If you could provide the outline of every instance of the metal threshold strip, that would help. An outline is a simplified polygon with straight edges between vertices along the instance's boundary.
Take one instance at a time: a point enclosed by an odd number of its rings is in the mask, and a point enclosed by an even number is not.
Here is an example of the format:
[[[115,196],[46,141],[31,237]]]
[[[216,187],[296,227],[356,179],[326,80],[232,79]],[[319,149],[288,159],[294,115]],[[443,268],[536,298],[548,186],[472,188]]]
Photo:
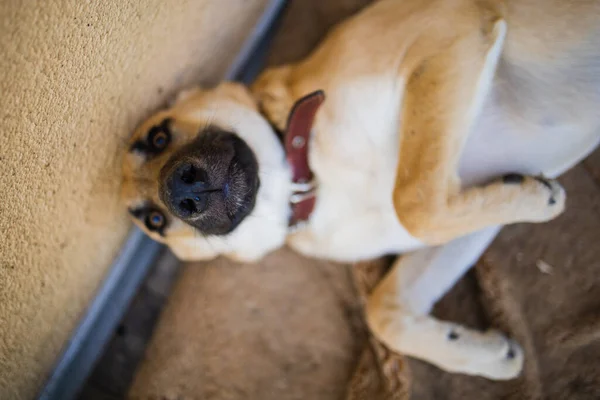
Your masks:
[[[130,303],[141,284],[160,254],[166,250],[163,245],[153,241],[137,228],[133,228],[110,269],[105,279],[65,348],[49,378],[37,398],[45,400],[55,399],[66,400],[74,399],[84,384],[124,315]],[[270,0],[257,24],[226,74],[225,79],[249,83],[254,79],[262,67],[268,45],[287,0]]]

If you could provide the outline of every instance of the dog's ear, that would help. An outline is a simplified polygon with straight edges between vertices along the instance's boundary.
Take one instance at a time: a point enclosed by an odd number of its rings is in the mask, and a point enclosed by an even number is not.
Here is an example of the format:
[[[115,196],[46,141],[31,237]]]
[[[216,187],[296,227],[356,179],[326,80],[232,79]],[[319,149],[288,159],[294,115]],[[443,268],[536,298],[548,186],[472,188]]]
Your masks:
[[[252,95],[249,90],[245,85],[235,82],[230,82],[226,81],[219,84],[219,86],[214,90],[220,95],[224,95],[235,102],[243,105],[253,109],[257,109],[257,105]]]
[[[290,91],[290,78],[291,66],[288,65],[269,69],[262,73],[252,86],[252,91],[258,105],[261,110],[267,117],[279,130],[284,131],[286,127],[288,116],[293,107],[294,103],[292,95]]]

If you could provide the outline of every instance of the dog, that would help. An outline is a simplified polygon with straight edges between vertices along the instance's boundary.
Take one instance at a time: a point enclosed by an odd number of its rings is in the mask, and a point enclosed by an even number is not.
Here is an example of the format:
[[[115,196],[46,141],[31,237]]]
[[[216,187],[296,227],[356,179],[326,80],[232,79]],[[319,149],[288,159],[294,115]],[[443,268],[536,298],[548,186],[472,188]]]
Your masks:
[[[565,191],[554,179],[589,154],[600,143],[600,1],[537,0],[380,0],[334,28],[310,56],[299,62],[266,70],[250,88],[229,81],[212,88],[194,88],[182,92],[171,106],[153,115],[135,130],[124,164],[123,197],[135,223],[151,237],[168,245],[181,260],[204,260],[223,255],[238,261],[253,262],[285,244],[310,257],[351,262],[392,254],[402,254],[367,301],[367,323],[376,337],[392,349],[450,371],[501,380],[517,377],[523,366],[523,351],[517,342],[494,330],[481,332],[430,316],[431,308],[476,261],[503,225],[521,222],[543,222],[555,218],[565,209]]]

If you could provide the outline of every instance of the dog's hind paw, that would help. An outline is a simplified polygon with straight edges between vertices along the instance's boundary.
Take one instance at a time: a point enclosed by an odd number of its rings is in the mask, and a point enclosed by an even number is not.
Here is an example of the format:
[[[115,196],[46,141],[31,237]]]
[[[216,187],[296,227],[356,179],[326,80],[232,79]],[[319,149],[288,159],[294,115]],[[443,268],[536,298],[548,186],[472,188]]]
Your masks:
[[[507,348],[497,359],[484,363],[474,365],[474,373],[487,378],[497,380],[506,380],[516,378],[522,371],[524,360],[524,353],[520,345],[515,341],[507,338]]]
[[[501,333],[493,330],[484,333],[457,326],[452,327],[446,336],[446,351],[439,352],[442,357],[434,363],[443,369],[449,371],[481,376],[495,380],[505,380],[517,377],[522,370],[524,359],[523,351],[517,342],[508,338]]]

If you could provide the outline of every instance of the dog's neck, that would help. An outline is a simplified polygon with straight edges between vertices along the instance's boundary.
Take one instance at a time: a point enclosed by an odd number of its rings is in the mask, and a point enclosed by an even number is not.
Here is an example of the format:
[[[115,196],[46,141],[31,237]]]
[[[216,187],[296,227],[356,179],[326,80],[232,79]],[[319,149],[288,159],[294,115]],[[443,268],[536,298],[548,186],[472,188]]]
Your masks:
[[[294,105],[289,115],[285,132],[278,132],[282,137],[287,161],[291,170],[292,180],[291,184],[292,192],[290,199],[290,213],[289,226],[293,228],[309,219],[315,206],[315,194],[316,184],[313,173],[310,168],[308,154],[312,127],[317,112],[325,98],[323,91],[316,91],[298,100]]]

